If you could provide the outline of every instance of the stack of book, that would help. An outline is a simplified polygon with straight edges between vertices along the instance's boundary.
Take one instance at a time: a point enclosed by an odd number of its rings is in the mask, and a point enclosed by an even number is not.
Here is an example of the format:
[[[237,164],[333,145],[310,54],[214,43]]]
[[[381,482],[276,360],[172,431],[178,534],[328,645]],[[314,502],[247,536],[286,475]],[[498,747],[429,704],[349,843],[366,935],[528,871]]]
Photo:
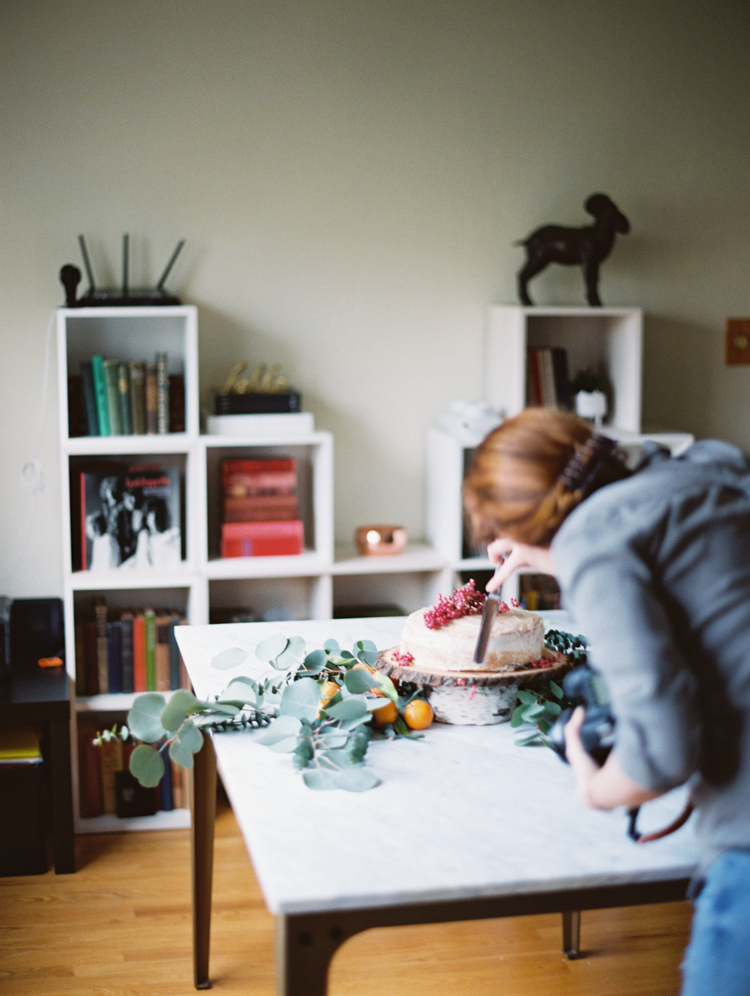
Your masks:
[[[250,459],[225,459],[222,463],[222,493],[223,499],[221,535],[221,556],[225,558],[252,556],[297,555],[304,551],[304,528],[300,516],[297,494],[297,470],[296,459],[289,457]]]
[[[80,375],[69,377],[69,435],[109,436],[126,435],[161,434],[185,431],[184,377],[180,374],[169,374],[167,352],[157,352],[154,362],[137,361],[124,362],[97,354],[81,364]]]
[[[78,732],[78,766],[80,814],[82,818],[93,818],[108,814],[124,818],[152,815],[156,812],[184,808],[188,805],[187,790],[183,770],[165,755],[165,773],[158,786],[150,789],[142,787],[129,772],[129,758],[136,744],[112,740],[95,744],[97,728],[88,724]]]
[[[527,355],[527,400],[530,405],[570,409],[571,401],[567,351],[561,347],[544,347],[542,348],[529,348]]]
[[[96,596],[93,602],[93,611],[89,619],[77,619],[75,624],[76,692],[78,696],[172,690],[191,687],[179,653],[174,634],[175,627],[186,623],[186,617],[178,611],[147,608],[110,612],[104,597]]]

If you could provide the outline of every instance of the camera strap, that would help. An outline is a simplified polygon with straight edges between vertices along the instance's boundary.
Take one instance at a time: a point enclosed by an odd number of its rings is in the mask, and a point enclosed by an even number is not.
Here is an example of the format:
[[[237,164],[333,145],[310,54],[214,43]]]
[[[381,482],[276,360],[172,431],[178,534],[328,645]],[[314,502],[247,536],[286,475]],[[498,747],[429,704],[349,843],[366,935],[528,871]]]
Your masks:
[[[694,807],[692,800],[689,798],[682,812],[674,821],[662,829],[645,834],[640,834],[637,828],[637,818],[641,807],[635,807],[628,810],[629,823],[627,834],[638,844],[648,843],[667,836],[679,829],[686,823],[693,811]]]

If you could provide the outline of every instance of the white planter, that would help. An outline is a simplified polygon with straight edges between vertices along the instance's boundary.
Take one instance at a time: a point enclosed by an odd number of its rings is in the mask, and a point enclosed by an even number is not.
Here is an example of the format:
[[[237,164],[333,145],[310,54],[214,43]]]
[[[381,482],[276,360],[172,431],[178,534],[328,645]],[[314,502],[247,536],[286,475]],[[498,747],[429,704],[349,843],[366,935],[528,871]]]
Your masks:
[[[580,391],[576,394],[575,401],[575,405],[576,413],[582,418],[593,420],[597,427],[601,426],[603,419],[606,414],[607,407],[605,394],[600,391],[586,392],[588,391]]]

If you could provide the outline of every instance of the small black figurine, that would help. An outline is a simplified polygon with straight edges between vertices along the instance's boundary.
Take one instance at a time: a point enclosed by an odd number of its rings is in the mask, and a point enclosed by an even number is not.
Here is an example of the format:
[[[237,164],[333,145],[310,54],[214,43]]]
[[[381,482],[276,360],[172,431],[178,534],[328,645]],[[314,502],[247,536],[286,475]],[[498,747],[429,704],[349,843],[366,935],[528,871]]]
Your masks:
[[[609,254],[613,246],[616,234],[627,234],[630,229],[629,222],[607,195],[599,193],[590,196],[584,203],[584,209],[595,218],[594,225],[574,228],[551,224],[537,229],[525,239],[515,244],[525,246],[528,260],[518,274],[518,291],[521,302],[528,306],[533,305],[527,290],[528,281],[552,262],[567,265],[580,265],[583,269],[588,305],[601,306],[598,290],[599,265]]]

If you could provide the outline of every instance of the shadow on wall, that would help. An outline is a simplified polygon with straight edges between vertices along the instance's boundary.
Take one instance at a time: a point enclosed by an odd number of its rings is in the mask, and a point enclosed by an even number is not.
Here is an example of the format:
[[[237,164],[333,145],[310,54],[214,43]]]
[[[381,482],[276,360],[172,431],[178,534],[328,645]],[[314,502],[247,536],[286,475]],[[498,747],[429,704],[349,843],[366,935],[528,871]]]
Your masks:
[[[193,302],[198,308],[199,364],[201,409],[208,409],[212,401],[213,391],[221,388],[234,364],[240,361],[248,363],[248,372],[261,364],[280,364],[283,372],[297,389],[302,390],[304,386],[299,383],[299,374],[288,343],[274,336],[251,327],[235,317],[199,302]],[[303,393],[303,407],[307,410],[306,400]]]
[[[716,435],[716,430],[712,428],[712,392],[714,388],[714,376],[723,360],[723,329],[676,320],[647,312],[644,316],[643,405],[642,423],[645,429],[652,427],[691,432],[698,438]]]

